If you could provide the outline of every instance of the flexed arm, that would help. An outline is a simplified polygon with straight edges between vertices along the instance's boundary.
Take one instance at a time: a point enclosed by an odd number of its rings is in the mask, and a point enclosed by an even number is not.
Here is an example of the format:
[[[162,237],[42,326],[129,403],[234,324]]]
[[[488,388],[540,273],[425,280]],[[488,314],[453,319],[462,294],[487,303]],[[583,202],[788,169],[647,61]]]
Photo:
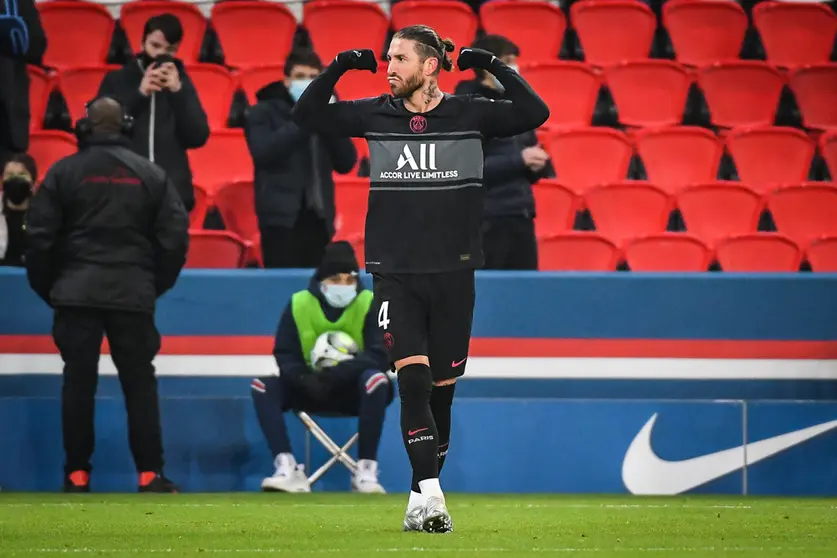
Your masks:
[[[377,61],[371,49],[345,51],[339,53],[328,67],[310,83],[294,107],[292,117],[299,126],[309,132],[332,136],[363,137],[365,131],[363,115],[369,100],[330,102],[333,91],[340,77],[348,70],[366,70],[377,73]]]

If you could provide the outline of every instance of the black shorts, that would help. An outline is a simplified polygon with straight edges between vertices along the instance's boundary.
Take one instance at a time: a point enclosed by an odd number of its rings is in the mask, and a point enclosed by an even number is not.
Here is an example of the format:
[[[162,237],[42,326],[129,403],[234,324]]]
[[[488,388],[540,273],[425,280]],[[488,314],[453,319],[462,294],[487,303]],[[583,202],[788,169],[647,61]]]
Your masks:
[[[373,273],[373,287],[378,327],[392,363],[407,357],[421,355],[428,357],[435,382],[459,377],[464,374],[469,349],[475,297],[474,269],[453,272],[421,274]]]

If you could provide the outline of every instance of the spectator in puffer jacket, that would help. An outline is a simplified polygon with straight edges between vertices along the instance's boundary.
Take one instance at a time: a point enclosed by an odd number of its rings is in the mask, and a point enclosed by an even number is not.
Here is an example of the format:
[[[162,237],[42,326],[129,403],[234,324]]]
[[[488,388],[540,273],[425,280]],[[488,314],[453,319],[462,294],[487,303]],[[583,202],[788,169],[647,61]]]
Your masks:
[[[532,184],[545,177],[554,175],[548,154],[539,146],[534,130],[513,137],[492,139],[484,142],[484,179],[485,197],[483,235],[483,247],[485,259],[484,269],[521,270],[537,270],[538,258],[534,224],[535,212]],[[458,83],[454,94],[474,94],[493,99],[503,99],[503,87],[493,75],[483,70],[474,69],[477,79]],[[516,45],[504,37],[496,35],[487,35],[474,42],[472,46],[491,52],[509,66],[516,69],[519,50]]]
[[[312,50],[295,48],[287,57],[284,68],[285,79],[267,85],[257,92],[258,103],[247,111],[245,134],[254,165],[255,206],[260,230],[264,264],[265,268],[317,268],[334,233],[335,208],[333,172],[347,174],[355,165],[357,154],[350,138],[321,137],[302,130],[291,119],[292,108],[306,87],[322,70],[321,60]]]
[[[194,86],[186,72],[182,61],[174,58],[183,37],[183,28],[177,16],[167,13],[149,18],[144,27],[141,52],[135,58],[120,69],[108,73],[101,83],[97,97],[117,98],[134,118],[132,145],[134,151],[162,167],[175,186],[187,211],[191,211],[195,203],[191,170],[186,150],[202,147],[208,141],[209,129],[207,117]]]

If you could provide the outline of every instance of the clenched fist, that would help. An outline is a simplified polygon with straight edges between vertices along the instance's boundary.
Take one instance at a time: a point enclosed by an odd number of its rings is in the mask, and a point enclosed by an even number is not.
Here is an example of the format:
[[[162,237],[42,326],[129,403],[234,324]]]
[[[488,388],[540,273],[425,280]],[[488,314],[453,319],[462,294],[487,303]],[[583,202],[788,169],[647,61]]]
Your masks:
[[[359,50],[351,50],[340,52],[335,59],[337,63],[347,69],[368,70],[373,73],[377,73],[378,63],[375,54],[371,49],[363,49]]]

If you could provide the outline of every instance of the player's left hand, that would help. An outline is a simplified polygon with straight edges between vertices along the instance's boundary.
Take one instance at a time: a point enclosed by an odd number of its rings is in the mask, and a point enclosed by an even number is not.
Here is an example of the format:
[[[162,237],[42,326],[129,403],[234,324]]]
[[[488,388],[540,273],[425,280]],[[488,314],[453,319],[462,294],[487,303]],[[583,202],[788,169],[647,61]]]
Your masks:
[[[457,62],[458,69],[462,71],[474,68],[483,69],[489,69],[492,63],[496,57],[490,52],[482,49],[467,47],[461,47]]]

